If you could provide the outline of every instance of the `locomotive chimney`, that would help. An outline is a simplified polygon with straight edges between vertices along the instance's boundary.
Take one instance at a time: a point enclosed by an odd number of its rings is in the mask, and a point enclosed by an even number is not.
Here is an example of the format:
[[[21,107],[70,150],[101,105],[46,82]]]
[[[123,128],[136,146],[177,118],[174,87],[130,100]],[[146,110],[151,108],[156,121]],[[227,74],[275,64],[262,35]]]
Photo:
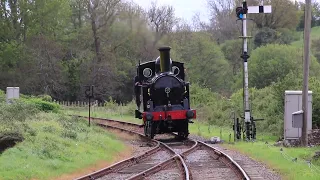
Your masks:
[[[171,67],[172,63],[170,57],[170,49],[172,48],[168,47],[161,47],[158,49],[160,52],[160,71],[163,72],[169,72],[171,71]]]

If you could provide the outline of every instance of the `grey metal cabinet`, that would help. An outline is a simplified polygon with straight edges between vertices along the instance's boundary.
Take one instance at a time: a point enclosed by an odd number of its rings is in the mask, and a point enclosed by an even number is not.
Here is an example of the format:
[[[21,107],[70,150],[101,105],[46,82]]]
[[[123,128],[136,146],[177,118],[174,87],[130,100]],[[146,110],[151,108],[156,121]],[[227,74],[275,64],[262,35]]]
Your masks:
[[[302,91],[285,91],[285,102],[284,123],[284,138],[287,139],[299,139],[301,136],[302,132],[302,128],[295,128],[293,127],[293,123],[292,114],[295,112],[302,110]],[[308,91],[308,116],[307,127],[308,133],[311,131],[312,127],[312,91]]]

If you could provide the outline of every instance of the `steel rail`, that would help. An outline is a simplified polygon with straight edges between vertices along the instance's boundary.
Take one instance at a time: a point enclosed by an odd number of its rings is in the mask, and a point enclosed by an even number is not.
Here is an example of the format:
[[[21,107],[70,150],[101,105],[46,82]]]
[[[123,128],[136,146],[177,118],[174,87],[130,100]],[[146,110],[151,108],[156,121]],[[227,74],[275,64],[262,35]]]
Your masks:
[[[116,172],[116,171],[125,168],[123,167],[128,167],[129,165],[133,165],[155,153],[161,150],[160,143],[154,140],[152,140],[150,141],[156,144],[156,146],[150,150],[145,152],[141,155],[135,157],[135,156],[119,162],[110,166],[97,171],[87,175],[85,175],[81,177],[76,179],[77,180],[91,180],[99,178],[111,173]],[[118,130],[127,132],[128,133],[139,135],[141,138],[148,139],[142,134],[117,127],[115,127],[103,124],[97,124],[100,126],[106,128],[110,128]]]
[[[124,124],[134,126],[141,128],[143,127],[143,124],[138,124],[130,122],[115,120],[106,118],[92,117],[91,118],[91,119],[96,120],[108,121],[113,122]],[[69,115],[72,116],[83,118],[90,118],[86,116],[73,115]]]
[[[232,169],[238,173],[236,173],[240,179],[250,180],[249,176],[247,174],[238,163],[233,160],[230,156],[223,152],[203,142],[199,141],[199,143],[207,148],[208,148],[214,151],[215,153],[215,154],[219,155],[220,158],[219,159],[222,157],[226,158],[221,160],[227,165]]]
[[[111,173],[116,172],[119,170],[132,165],[136,164],[146,158],[159,151],[164,147],[171,153],[175,155],[168,160],[164,162],[162,162],[146,170],[147,171],[155,168],[159,165],[167,164],[170,165],[171,163],[168,164],[169,160],[175,159],[173,160],[179,161],[175,158],[179,158],[181,165],[182,163],[183,171],[187,180],[189,180],[189,172],[186,165],[181,157],[175,153],[175,151],[164,143],[161,142],[156,140],[151,140],[140,133],[126,129],[99,123],[95,123],[98,125],[105,128],[110,128],[118,130],[128,132],[126,133],[136,134],[140,136],[140,137],[151,141],[154,143],[156,143],[156,147],[146,152],[139,156],[130,158],[119,162],[111,166],[102,169],[98,171],[81,177],[76,179],[77,180],[91,180],[99,178]],[[92,119],[109,121],[122,123],[123,124],[127,124],[135,126],[139,126],[138,124],[130,123],[119,121],[100,118],[90,118]],[[83,116],[79,116],[77,117],[81,117]]]
[[[139,180],[156,173],[162,171],[160,170],[164,170],[166,167],[175,163],[182,165],[180,168],[183,172],[185,180],[189,180],[191,175],[190,176],[190,172],[186,164],[180,154],[176,153],[173,149],[164,143],[160,142],[162,145],[167,147],[167,148],[172,150],[175,154],[175,156],[155,166],[129,178],[128,180]]]
[[[140,173],[136,175],[129,178],[128,180],[140,180],[146,177],[161,171],[162,169],[163,171],[166,167],[175,163],[182,165],[181,169],[184,169],[181,171],[184,171],[184,179],[189,180],[190,178],[189,170],[188,169],[183,159],[179,155],[175,155],[175,156],[155,166]]]
[[[169,159],[144,171],[137,174],[129,178],[130,180],[134,180],[143,178],[160,171],[167,166],[172,164],[172,163],[180,161],[184,171],[185,179],[189,180],[191,177],[190,171],[184,160],[188,155],[202,147],[204,147],[210,150],[219,157],[219,160],[225,164],[235,172],[239,178],[247,180],[251,180],[247,174],[238,163],[233,160],[230,156],[223,152],[203,142],[191,139],[188,140],[195,142],[193,146],[187,150],[179,154],[175,153],[175,155]],[[90,118],[93,119],[114,122],[139,127],[143,127],[143,125],[127,122],[121,121],[102,118]],[[132,133],[137,134],[141,137],[149,139],[142,134],[137,132],[132,132],[132,131],[116,127],[106,125],[98,123],[98,125],[110,128],[118,129],[124,131]],[[151,139],[156,142],[157,142],[157,146],[150,151],[154,150],[156,153],[155,149],[159,148],[160,151],[160,145],[164,146],[171,151],[175,151],[163,142],[158,141]],[[125,161],[130,161],[133,157],[126,160],[120,162],[110,167],[112,167],[116,165]],[[79,116],[78,117],[88,118],[89,117]],[[148,154],[149,151],[145,153]],[[91,174],[98,173],[96,172]],[[97,171],[99,172],[103,170]],[[172,133],[175,135],[177,134]],[[93,179],[88,179],[91,180]]]
[[[204,147],[210,150],[216,154],[219,158],[219,160],[232,169],[236,173],[239,178],[247,180],[250,180],[249,176],[247,174],[238,163],[233,160],[230,156],[209,145],[205,143],[200,141],[196,141],[196,143],[193,147],[182,153],[181,152],[181,156],[185,159],[188,155],[202,147]]]

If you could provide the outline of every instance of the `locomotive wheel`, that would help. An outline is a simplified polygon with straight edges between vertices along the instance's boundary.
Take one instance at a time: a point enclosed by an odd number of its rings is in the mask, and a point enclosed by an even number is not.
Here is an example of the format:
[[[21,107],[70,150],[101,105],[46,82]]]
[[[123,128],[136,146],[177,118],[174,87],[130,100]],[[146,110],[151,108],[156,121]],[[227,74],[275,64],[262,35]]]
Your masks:
[[[181,132],[183,131],[179,132],[178,133],[179,138],[183,140],[188,138],[189,133],[185,132]]]
[[[154,137],[154,133],[153,122],[151,121],[147,121],[145,127],[144,131],[145,129],[145,134],[146,136],[151,138],[152,140]]]
[[[185,124],[184,122],[181,129],[178,133],[179,138],[183,139],[187,139],[189,134],[188,127],[188,120],[186,120]]]
[[[144,126],[144,133],[147,138],[148,136],[148,135],[147,131],[148,133],[147,129],[148,131],[147,127],[148,129],[147,124],[148,126],[147,121]]]

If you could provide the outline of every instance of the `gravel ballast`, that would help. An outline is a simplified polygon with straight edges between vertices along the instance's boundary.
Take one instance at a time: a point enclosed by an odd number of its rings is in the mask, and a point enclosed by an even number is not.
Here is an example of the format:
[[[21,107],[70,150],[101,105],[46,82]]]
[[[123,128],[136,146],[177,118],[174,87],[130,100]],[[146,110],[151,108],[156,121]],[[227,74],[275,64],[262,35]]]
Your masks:
[[[220,151],[227,154],[228,155],[241,166],[251,179],[256,180],[264,179],[264,180],[268,179],[269,180],[281,180],[281,176],[276,172],[268,168],[267,166],[260,162],[256,161],[249,157],[240,153],[240,152],[234,150],[230,150],[225,148],[218,144],[208,144],[213,147],[214,147]],[[189,138],[205,142],[210,140],[194,135],[190,135]]]

